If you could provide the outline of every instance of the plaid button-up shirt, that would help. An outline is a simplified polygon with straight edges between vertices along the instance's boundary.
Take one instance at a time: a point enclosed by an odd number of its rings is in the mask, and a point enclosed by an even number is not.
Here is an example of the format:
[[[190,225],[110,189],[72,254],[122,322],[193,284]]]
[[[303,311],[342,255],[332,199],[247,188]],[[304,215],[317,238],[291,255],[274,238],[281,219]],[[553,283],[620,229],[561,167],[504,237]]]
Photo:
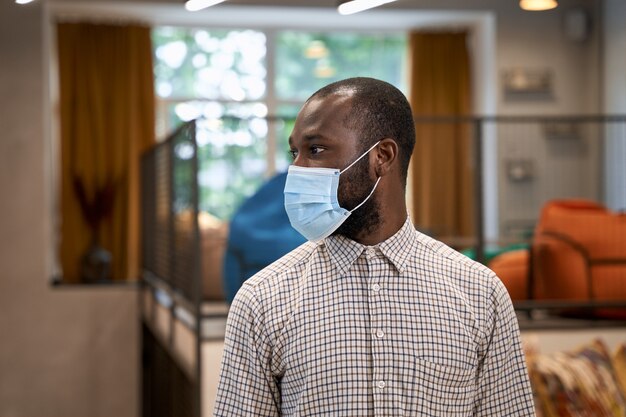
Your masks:
[[[367,247],[341,236],[328,237],[320,244],[306,243],[249,279],[240,290],[230,309],[215,415],[220,416],[498,416],[534,416],[532,395],[520,342],[518,325],[511,301],[502,283],[490,270],[415,230],[408,218],[403,227],[391,238],[373,247]]]

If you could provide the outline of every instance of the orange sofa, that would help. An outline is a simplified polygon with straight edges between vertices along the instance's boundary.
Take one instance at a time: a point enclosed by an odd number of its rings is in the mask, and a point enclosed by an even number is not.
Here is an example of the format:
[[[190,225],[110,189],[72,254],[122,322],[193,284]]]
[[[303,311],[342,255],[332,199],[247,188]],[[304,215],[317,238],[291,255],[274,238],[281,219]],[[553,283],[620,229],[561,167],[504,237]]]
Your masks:
[[[547,203],[543,208],[535,231],[530,254],[526,251],[517,251],[503,254],[493,259],[489,265],[500,277],[507,287],[514,300],[532,299],[555,300],[588,301],[626,300],[626,213],[613,213],[595,202],[584,200],[557,200]]]
[[[512,300],[526,300],[530,298],[529,277],[529,249],[518,249],[511,251],[505,252],[496,256],[489,262],[488,267],[495,272],[502,281],[507,289]]]

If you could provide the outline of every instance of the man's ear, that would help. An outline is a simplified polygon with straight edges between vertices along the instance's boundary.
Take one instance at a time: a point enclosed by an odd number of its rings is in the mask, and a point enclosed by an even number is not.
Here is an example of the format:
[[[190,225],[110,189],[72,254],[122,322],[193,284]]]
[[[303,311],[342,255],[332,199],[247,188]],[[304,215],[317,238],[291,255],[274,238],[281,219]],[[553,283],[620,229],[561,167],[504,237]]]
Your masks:
[[[375,160],[374,166],[377,176],[381,177],[388,174],[391,171],[393,166],[397,163],[398,157],[398,146],[395,140],[390,138],[386,138],[381,140],[379,144],[374,150]]]

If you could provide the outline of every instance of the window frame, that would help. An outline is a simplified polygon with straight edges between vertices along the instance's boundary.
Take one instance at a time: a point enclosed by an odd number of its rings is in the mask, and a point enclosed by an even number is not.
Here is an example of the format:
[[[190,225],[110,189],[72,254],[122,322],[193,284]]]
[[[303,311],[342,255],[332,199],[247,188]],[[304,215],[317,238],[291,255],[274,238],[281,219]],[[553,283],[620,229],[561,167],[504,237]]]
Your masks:
[[[268,178],[278,173],[276,159],[279,142],[276,120],[280,106],[294,106],[301,107],[306,100],[288,99],[281,99],[277,97],[275,83],[277,75],[276,68],[276,55],[279,32],[294,31],[309,33],[318,33],[322,31],[317,28],[265,28],[245,27],[189,25],[185,26],[177,25],[154,25],[151,30],[161,27],[172,27],[188,29],[203,29],[208,31],[229,30],[252,30],[263,33],[266,38],[266,54],[265,58],[266,78],[266,91],[264,96],[256,100],[244,100],[238,101],[218,98],[214,99],[181,96],[161,97],[155,93],[155,102],[157,129],[157,140],[162,140],[172,131],[177,127],[169,124],[167,113],[168,106],[175,103],[182,103],[191,101],[198,102],[215,102],[225,105],[231,104],[264,103],[267,108],[267,121],[268,125],[267,144],[267,151],[265,157],[266,169],[263,177]],[[390,29],[386,30],[350,29],[329,29],[328,33],[338,33],[372,35],[376,34],[387,35],[400,35],[408,37],[407,30]],[[407,79],[406,68],[401,68],[401,78]]]

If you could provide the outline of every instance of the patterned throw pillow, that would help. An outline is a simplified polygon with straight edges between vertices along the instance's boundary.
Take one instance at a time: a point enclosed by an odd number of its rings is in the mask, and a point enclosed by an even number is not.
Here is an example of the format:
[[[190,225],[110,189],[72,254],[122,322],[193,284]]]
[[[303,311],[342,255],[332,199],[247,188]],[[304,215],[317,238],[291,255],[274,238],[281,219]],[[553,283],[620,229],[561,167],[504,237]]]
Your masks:
[[[616,378],[620,385],[622,394],[626,399],[626,343],[619,345],[613,356],[613,364],[616,376]]]
[[[606,346],[601,340],[595,340],[590,343],[570,352],[558,352],[550,354],[534,354],[529,357],[529,370],[535,396],[538,414],[547,417],[619,417],[626,416],[626,398]],[[621,367],[626,366],[626,351],[623,351]]]

